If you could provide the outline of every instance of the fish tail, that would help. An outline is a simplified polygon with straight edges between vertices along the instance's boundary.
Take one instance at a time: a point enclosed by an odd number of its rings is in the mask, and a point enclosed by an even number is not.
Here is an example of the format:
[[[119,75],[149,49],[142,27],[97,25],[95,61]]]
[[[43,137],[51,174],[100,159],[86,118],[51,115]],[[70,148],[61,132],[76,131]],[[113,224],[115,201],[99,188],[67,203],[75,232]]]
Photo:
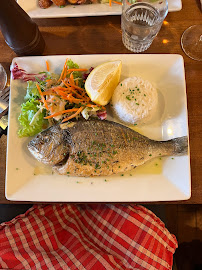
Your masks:
[[[173,147],[174,145],[173,155],[178,155],[176,156],[185,155],[188,153],[188,137],[186,136],[182,137],[172,139]]]

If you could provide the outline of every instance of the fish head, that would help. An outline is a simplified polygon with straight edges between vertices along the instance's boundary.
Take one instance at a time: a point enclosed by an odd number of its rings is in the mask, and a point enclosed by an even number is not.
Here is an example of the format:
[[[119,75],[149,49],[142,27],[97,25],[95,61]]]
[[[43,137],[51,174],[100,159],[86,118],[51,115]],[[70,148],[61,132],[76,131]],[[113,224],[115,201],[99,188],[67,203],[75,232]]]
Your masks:
[[[62,162],[66,162],[69,156],[70,144],[70,139],[68,135],[58,126],[54,126],[36,135],[28,144],[28,148],[31,153],[36,159],[45,164],[51,165],[55,165],[60,163]]]

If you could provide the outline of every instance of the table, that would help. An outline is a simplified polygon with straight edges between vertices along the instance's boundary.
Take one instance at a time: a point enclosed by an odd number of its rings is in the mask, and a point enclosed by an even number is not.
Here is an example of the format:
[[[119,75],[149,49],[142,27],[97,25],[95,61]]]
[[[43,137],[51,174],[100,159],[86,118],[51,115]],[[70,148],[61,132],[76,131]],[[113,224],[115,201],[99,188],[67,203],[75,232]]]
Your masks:
[[[191,198],[186,201],[176,203],[197,204],[202,204],[202,183],[201,179],[202,171],[202,142],[201,138],[202,134],[202,100],[201,96],[202,86],[202,62],[195,61],[187,57],[181,49],[180,40],[181,36],[185,29],[191,25],[202,23],[202,14],[200,10],[199,0],[182,0],[183,7],[181,11],[169,13],[158,35],[149,49],[144,54],[155,54],[159,53],[164,54],[179,54],[183,56],[185,63],[185,71],[187,91],[188,107],[188,114],[190,142],[191,162],[192,194]],[[46,43],[44,55],[75,54],[116,54],[131,53],[124,46],[121,39],[120,16],[107,16],[103,17],[64,18],[56,19],[36,19],[35,22],[37,23]],[[6,142],[7,138],[4,134],[0,140],[0,203],[16,203],[10,202],[5,198],[4,190],[6,159]],[[6,44],[0,32],[0,61],[8,73],[11,62],[16,55]],[[164,204],[169,202],[160,202]]]

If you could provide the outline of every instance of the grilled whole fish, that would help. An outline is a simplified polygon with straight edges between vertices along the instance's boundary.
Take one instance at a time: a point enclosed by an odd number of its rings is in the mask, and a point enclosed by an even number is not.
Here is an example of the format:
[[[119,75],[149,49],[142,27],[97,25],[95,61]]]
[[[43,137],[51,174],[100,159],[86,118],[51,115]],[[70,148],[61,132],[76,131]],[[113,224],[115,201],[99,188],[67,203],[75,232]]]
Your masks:
[[[53,166],[53,169],[60,174],[67,174],[75,176],[97,176],[114,174],[126,171],[143,164],[149,160],[155,157],[173,155],[183,155],[187,154],[187,137],[176,138],[168,141],[154,141],[140,134],[129,128],[114,122],[97,120],[92,120],[88,121],[77,121],[53,126],[40,133],[29,142],[28,148],[34,157],[45,164]]]

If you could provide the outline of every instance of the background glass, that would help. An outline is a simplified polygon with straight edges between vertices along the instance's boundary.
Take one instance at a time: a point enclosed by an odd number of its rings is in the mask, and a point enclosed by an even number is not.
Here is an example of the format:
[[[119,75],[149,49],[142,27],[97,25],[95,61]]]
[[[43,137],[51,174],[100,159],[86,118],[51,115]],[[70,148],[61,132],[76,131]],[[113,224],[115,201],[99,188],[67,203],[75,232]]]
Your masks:
[[[181,40],[181,44],[182,48],[186,54],[186,55],[195,60],[202,61],[202,24],[200,25],[193,25],[186,29],[182,36]]]
[[[125,47],[131,51],[138,53],[147,50],[158,33],[160,29],[164,19],[168,12],[168,5],[167,0],[123,0],[122,13],[121,19],[122,35],[122,40]]]
[[[0,65],[0,91],[4,89],[7,82],[7,75],[5,70],[1,64]]]

